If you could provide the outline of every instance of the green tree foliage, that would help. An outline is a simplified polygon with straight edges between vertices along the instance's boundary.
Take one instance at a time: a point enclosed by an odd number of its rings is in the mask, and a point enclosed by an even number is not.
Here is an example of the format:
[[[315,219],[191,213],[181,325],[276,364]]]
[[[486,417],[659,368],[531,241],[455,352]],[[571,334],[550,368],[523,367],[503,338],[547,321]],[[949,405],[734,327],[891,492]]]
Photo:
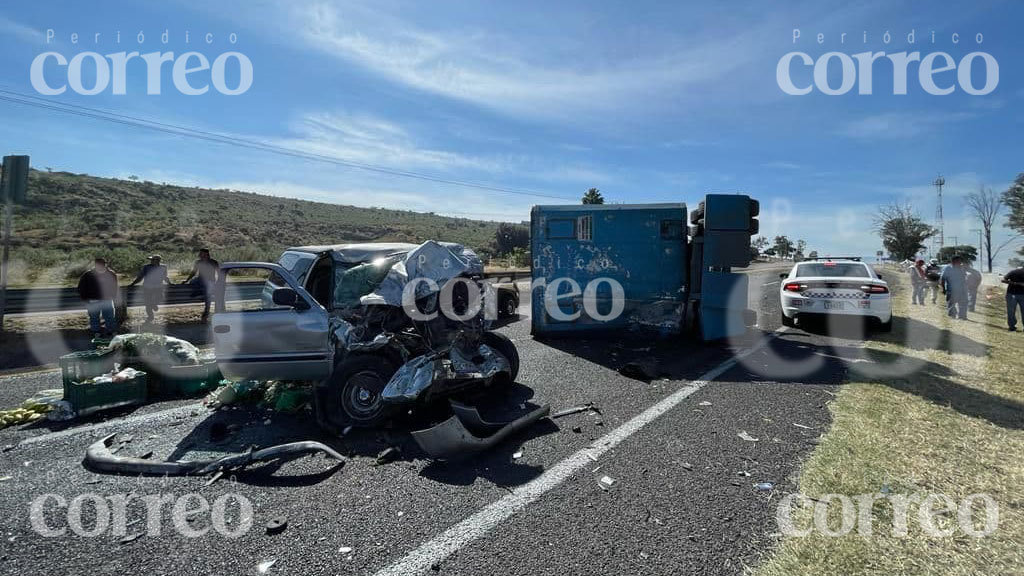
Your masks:
[[[787,236],[783,235],[774,236],[773,243],[774,253],[783,258],[789,258],[794,252],[794,244]]]
[[[604,204],[604,200],[603,196],[597,188],[590,188],[584,195],[582,198],[582,204]]]
[[[496,254],[501,255],[506,255],[511,254],[516,250],[524,251],[529,248],[530,234],[528,227],[522,224],[504,223],[499,223],[495,232],[494,245]]]
[[[946,264],[950,262],[954,256],[960,256],[971,263],[977,261],[977,247],[970,245],[959,245],[957,246],[945,246],[940,249],[937,258],[941,264]]]
[[[924,222],[914,211],[910,205],[899,204],[893,203],[879,208],[875,216],[874,227],[881,237],[883,245],[893,258],[898,261],[915,259],[919,251],[924,248],[924,242],[936,234],[937,230]]]

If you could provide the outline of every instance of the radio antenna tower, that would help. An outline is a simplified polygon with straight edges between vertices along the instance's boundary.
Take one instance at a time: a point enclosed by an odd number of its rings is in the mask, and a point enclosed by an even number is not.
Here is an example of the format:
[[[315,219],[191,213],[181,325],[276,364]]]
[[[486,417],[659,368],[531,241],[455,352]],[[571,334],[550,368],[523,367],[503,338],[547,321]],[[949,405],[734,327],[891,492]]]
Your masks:
[[[938,228],[938,234],[937,243],[933,236],[933,257],[938,257],[938,253],[944,246],[944,225],[943,210],[942,189],[946,182],[941,173],[933,183],[937,190],[937,200],[935,218],[936,227]]]

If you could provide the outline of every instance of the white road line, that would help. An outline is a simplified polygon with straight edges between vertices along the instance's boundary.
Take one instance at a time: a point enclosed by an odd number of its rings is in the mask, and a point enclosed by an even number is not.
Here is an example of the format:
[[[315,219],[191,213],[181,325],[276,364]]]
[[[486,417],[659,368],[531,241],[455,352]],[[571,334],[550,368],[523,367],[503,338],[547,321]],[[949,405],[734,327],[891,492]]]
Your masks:
[[[18,446],[38,444],[62,438],[89,433],[114,427],[131,425],[181,415],[187,415],[197,411],[204,412],[205,408],[200,402],[156,412],[138,415],[94,424],[31,437],[20,441]]]
[[[767,286],[780,283],[781,281],[782,280],[778,280],[774,281],[762,284],[762,286]]]
[[[785,329],[783,328],[765,338],[755,346],[729,359],[691,383],[665,398],[591,444],[556,464],[540,476],[489,505],[435,537],[425,542],[401,559],[377,572],[375,576],[405,576],[427,572],[433,564],[440,562],[471,542],[482,537],[501,523],[533,502],[584,468],[593,464],[594,459],[616,446],[705,386],[735,366],[739,360],[761,349]]]

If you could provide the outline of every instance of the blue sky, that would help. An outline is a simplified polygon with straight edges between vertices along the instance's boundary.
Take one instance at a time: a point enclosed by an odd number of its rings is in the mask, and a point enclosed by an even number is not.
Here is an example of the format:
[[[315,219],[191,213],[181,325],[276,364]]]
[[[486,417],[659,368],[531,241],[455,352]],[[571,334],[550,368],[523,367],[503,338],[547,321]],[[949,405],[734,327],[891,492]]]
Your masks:
[[[911,202],[927,220],[935,214],[933,180],[940,171],[946,177],[946,235],[977,242],[961,199],[981,185],[1002,191],[1023,168],[1020,140],[1024,99],[1019,28],[1024,6],[1010,1],[945,7],[921,3],[872,2],[853,7],[843,2],[745,3],[615,2],[262,2],[60,3],[44,1],[14,5],[0,14],[0,88],[35,95],[29,76],[31,62],[41,52],[78,53],[200,51],[211,60],[228,50],[243,52],[253,64],[253,86],[243,95],[184,96],[173,89],[167,69],[161,95],[146,95],[145,67],[128,67],[127,95],[80,95],[69,91],[52,99],[240,137],[374,165],[537,192],[572,201],[594,185],[612,202],[696,201],[707,192],[744,192],[762,200],[762,232],[786,233],[823,252],[873,253],[881,244],[869,230],[872,208],[891,201]],[[167,135],[0,101],[4,153],[31,153],[35,166],[95,174],[239,189],[346,204],[395,207],[480,218],[518,221],[528,219],[530,205],[558,200],[468,189]],[[969,52],[983,50],[999,61],[999,84],[990,95],[925,94],[912,66],[907,95],[893,95],[892,68],[874,68],[873,94],[791,96],[776,85],[776,64],[785,53],[798,49],[815,58],[826,52],[901,51],[946,52],[958,61]],[[810,70],[794,68],[794,81],[810,83]],[[59,85],[61,69],[51,65],[46,77]],[[939,84],[953,83],[956,72],[935,76]],[[834,86],[840,83],[837,65],[829,73]]]

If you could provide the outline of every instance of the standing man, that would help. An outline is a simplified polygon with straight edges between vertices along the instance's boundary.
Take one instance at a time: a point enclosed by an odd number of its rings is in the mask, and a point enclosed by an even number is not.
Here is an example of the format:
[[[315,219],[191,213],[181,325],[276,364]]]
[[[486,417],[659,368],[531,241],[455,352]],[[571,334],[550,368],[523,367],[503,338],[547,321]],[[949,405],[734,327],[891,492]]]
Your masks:
[[[1006,274],[1002,280],[1002,282],[1007,284],[1006,298],[1007,308],[1007,315],[1009,331],[1017,331],[1017,312],[1019,307],[1022,316],[1024,316],[1024,267],[1019,267]]]
[[[946,295],[947,303],[947,312],[949,317],[967,320],[968,295],[966,274],[963,265],[963,260],[961,256],[954,256],[950,264],[943,269],[940,278],[940,283]]]
[[[912,289],[912,304],[925,305],[925,294],[928,285],[927,280],[924,260],[918,259],[909,271]]]
[[[139,273],[130,285],[133,286],[143,281],[144,302],[147,316],[147,323],[152,323],[155,319],[154,315],[163,300],[164,284],[170,285],[167,268],[161,264],[161,258],[158,254],[149,257],[150,263],[143,266]]]
[[[96,257],[94,261],[94,267],[86,272],[80,277],[77,288],[80,299],[86,303],[89,320],[90,330],[95,337],[112,335],[116,330],[114,301],[117,297],[118,289],[118,283],[115,273],[108,268],[105,258]],[[102,316],[102,330],[100,322]]]
[[[965,265],[966,282],[968,294],[968,308],[971,313],[975,312],[978,293],[983,280],[981,272],[973,268],[969,261]]]
[[[203,295],[205,304],[201,321],[206,322],[208,318],[214,287],[219,269],[219,262],[211,258],[209,249],[204,248],[199,250],[198,257],[191,271],[183,284],[191,283],[193,287],[192,296]]]

